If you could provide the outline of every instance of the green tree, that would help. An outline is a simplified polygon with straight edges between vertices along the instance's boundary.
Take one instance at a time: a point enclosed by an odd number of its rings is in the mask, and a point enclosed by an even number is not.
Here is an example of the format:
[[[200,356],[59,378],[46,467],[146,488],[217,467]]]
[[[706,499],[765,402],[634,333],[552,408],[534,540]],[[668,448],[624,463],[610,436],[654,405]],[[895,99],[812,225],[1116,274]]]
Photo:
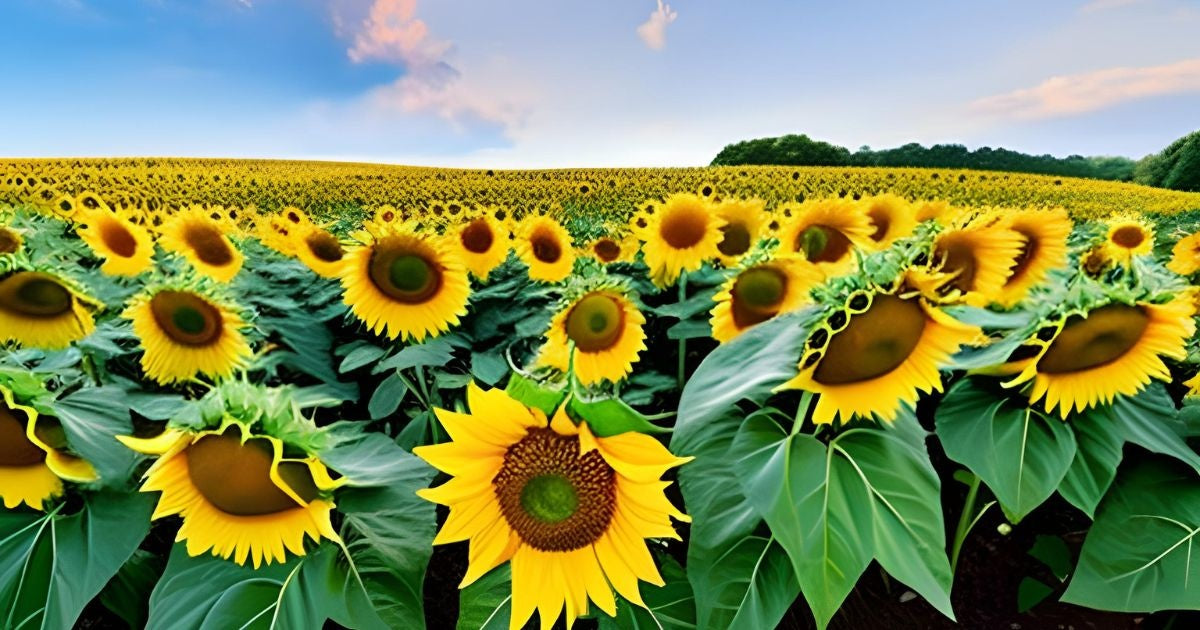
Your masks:
[[[1175,141],[1160,153],[1146,157],[1136,167],[1134,177],[1136,182],[1148,185],[1187,191],[1200,191],[1200,130],[1189,134]]]

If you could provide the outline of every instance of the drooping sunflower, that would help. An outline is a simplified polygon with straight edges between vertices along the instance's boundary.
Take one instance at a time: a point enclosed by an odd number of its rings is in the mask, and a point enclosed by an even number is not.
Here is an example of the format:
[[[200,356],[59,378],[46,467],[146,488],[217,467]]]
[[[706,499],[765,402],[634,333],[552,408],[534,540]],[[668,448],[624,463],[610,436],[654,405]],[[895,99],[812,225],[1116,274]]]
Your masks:
[[[90,335],[95,327],[90,308],[95,302],[76,289],[68,280],[53,273],[24,269],[19,269],[0,276],[0,343],[14,341],[22,346],[50,350],[61,349]]]
[[[715,212],[726,223],[721,228],[722,237],[717,246],[719,259],[725,267],[734,267],[742,257],[749,253],[762,235],[764,222],[767,216],[764,210],[764,203],[760,200],[739,200],[724,200],[715,206]]]
[[[336,278],[340,276],[346,257],[346,252],[341,242],[334,234],[319,226],[310,223],[293,229],[294,241],[292,248],[297,258],[318,275],[325,278]]]
[[[532,215],[521,222],[516,249],[518,256],[529,266],[529,278],[544,282],[558,282],[570,275],[574,264],[574,254],[570,236],[564,227],[551,217],[540,215]]]
[[[1115,260],[1128,264],[1135,257],[1147,255],[1153,253],[1154,231],[1153,226],[1146,221],[1131,214],[1119,214],[1106,221],[1107,228],[1105,244]]]
[[[869,238],[877,250],[887,249],[897,240],[911,235],[918,223],[912,203],[893,194],[888,193],[862,199],[857,204],[872,226],[872,231]]]
[[[1172,258],[1167,265],[1168,269],[1183,276],[1189,276],[1200,271],[1200,231],[1180,239],[1174,246],[1172,252]]]
[[[635,258],[639,248],[636,239],[628,235],[620,236],[606,235],[595,238],[584,248],[579,252],[580,255],[590,257],[604,264],[608,264],[620,262],[632,262]]]
[[[669,483],[659,480],[666,471],[692,459],[673,456],[657,440],[640,433],[626,433],[610,437],[596,437],[585,422],[576,425],[561,407],[550,422],[540,410],[527,408],[500,390],[482,390],[473,384],[468,387],[469,415],[439,409],[435,412],[453,442],[416,448],[413,453],[454,478],[439,487],[418,491],[424,499],[450,507],[449,516],[434,541],[437,545],[469,540],[469,566],[460,587],[466,587],[498,565],[511,560],[512,576],[511,630],[521,629],[537,609],[543,628],[550,628],[564,612],[567,627],[589,610],[589,600],[610,616],[615,614],[614,590],[632,604],[645,607],[638,588],[639,580],[658,585],[664,584],[643,538],[678,537],[670,520],[689,521],[663,494]]]
[[[645,350],[644,316],[628,296],[616,288],[602,288],[588,292],[573,300],[553,317],[546,335],[546,341],[539,354],[538,364],[566,372],[571,364],[570,344],[574,344],[574,373],[582,384],[589,385],[603,381],[619,381],[629,374],[641,351]]]
[[[729,279],[714,297],[715,304],[710,317],[713,338],[722,343],[728,342],[750,328],[781,314],[793,311],[810,300],[809,292],[812,287],[823,281],[824,275],[813,264],[798,258],[781,258],[748,267]]]
[[[1021,210],[1006,214],[1000,226],[1018,232],[1025,240],[1016,263],[995,301],[1003,306],[1010,307],[1024,299],[1030,289],[1045,279],[1050,271],[1064,266],[1067,262],[1069,251],[1067,243],[1074,225],[1065,210],[1059,208],[1051,210]]]
[[[67,440],[61,425],[56,419],[40,415],[33,407],[20,404],[11,390],[0,384],[0,478],[0,496],[6,508],[13,509],[23,503],[34,509],[44,510],[44,502],[62,494],[64,480],[79,483],[90,483],[98,478],[90,462],[66,452]]]
[[[488,212],[478,212],[465,217],[462,223],[451,231],[449,239],[451,248],[472,274],[482,282],[486,282],[490,273],[507,259],[511,246],[511,242],[508,229],[501,225]]]
[[[228,229],[223,223],[213,220],[203,208],[193,207],[175,214],[163,225],[159,243],[165,250],[181,255],[201,274],[219,282],[230,282],[242,267],[243,256],[226,235]]]
[[[119,440],[133,450],[158,458],[145,474],[141,492],[162,492],[152,518],[157,519],[177,515],[183,519],[175,541],[185,543],[190,557],[207,553],[245,565],[248,560],[255,566],[287,561],[287,552],[303,557],[306,537],[318,542],[322,537],[337,541],[341,540],[330,522],[334,503],[330,494],[337,485],[324,465],[316,456],[285,457],[285,444],[273,436],[257,433],[230,417],[218,429],[199,431],[168,429],[157,437],[146,439],[118,436]]]
[[[436,336],[459,322],[459,317],[465,314],[470,291],[469,279],[463,263],[452,255],[441,239],[425,238],[407,229],[390,229],[365,245],[351,249],[342,268],[341,282],[344,289],[343,300],[374,334],[385,334],[392,339],[423,341],[428,336]]]
[[[214,379],[226,379],[246,364],[253,352],[241,332],[246,325],[236,309],[193,287],[163,285],[150,288],[131,299],[122,316],[132,321],[132,328],[144,351],[140,363],[146,375],[161,384],[184,382],[201,375]]]
[[[23,238],[19,232],[12,228],[7,226],[0,226],[0,256],[14,254],[20,251],[23,245]]]
[[[639,238],[644,242],[642,249],[645,262],[649,268],[651,280],[660,288],[674,284],[682,272],[698,270],[706,260],[715,259],[720,253],[718,246],[723,238],[722,229],[726,222],[714,212],[712,204],[704,198],[691,194],[675,194],[668,198],[648,219],[646,227],[638,231]]]
[[[855,249],[868,248],[872,242],[870,237],[874,229],[866,215],[854,203],[840,199],[826,199],[798,204],[785,204],[776,211],[785,219],[781,227],[779,250],[786,255],[797,255],[815,264],[828,276],[837,276],[853,270],[856,264]]]
[[[1154,379],[1170,381],[1171,375],[1161,356],[1181,360],[1187,356],[1186,343],[1196,330],[1194,319],[1195,305],[1190,294],[1182,294],[1164,304],[1138,302],[1131,304],[1112,302],[1081,312],[1072,313],[1044,327],[1026,343],[1029,357],[1016,364],[1020,370],[1014,378],[1004,383],[1007,388],[1027,385],[1031,404],[1044,399],[1047,411],[1053,413],[1056,408],[1065,420],[1072,411],[1081,411],[1099,404],[1108,404],[1118,395],[1133,396]]]
[[[850,294],[841,309],[833,311],[810,335],[800,361],[798,374],[779,389],[802,389],[819,395],[813,418],[814,423],[848,422],[854,415],[868,418],[876,416],[888,421],[894,420],[902,404],[915,406],[920,392],[942,391],[941,369],[961,346],[979,338],[981,331],[978,327],[964,324],[919,298],[898,296],[881,290],[861,290]]]
[[[100,268],[103,273],[112,275],[135,276],[151,268],[154,251],[154,243],[148,231],[121,215],[104,206],[93,210],[81,211],[80,216],[82,227],[77,231],[80,237],[97,256],[105,260]]]
[[[925,278],[931,293],[941,298],[981,307],[986,306],[998,297],[1021,254],[1025,239],[1018,232],[993,225],[969,225],[948,230],[938,235],[934,242],[929,269],[933,273]]]

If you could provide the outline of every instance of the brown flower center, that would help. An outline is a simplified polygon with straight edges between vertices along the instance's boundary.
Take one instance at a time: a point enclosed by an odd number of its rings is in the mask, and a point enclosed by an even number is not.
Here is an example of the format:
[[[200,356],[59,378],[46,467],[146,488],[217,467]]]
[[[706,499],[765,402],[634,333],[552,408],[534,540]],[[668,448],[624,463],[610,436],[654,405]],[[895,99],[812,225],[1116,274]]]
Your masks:
[[[1076,372],[1106,365],[1120,358],[1138,344],[1149,324],[1149,316],[1142,307],[1119,304],[1111,304],[1091,311],[1086,316],[1076,315],[1071,316],[1039,362],[1037,368],[1040,373],[1054,374]]]
[[[882,208],[874,207],[866,213],[874,227],[874,231],[870,237],[873,241],[879,242],[882,241],[890,229],[892,218],[889,212]]]
[[[0,308],[16,314],[36,318],[52,319],[70,311],[75,301],[70,291],[52,276],[40,272],[20,271],[0,280]]]
[[[212,344],[220,338],[223,331],[224,322],[220,311],[206,300],[192,293],[180,291],[159,291],[150,301],[150,310],[160,330],[176,343],[193,347],[204,347]]]
[[[686,249],[696,246],[704,239],[708,226],[708,214],[702,207],[688,207],[676,208],[662,217],[659,229],[660,236],[671,247],[675,249]]]
[[[311,253],[317,258],[322,261],[331,263],[341,261],[344,255],[344,250],[337,238],[327,231],[323,230],[315,230],[305,237],[305,241]]]
[[[467,251],[478,254],[482,254],[488,252],[491,248],[495,240],[491,228],[485,219],[480,218],[476,218],[469,223],[462,231],[460,236],[462,245]]]
[[[625,318],[624,310],[614,297],[601,293],[592,293],[579,300],[571,309],[566,318],[565,325],[568,338],[574,342],[577,349],[584,352],[598,352],[609,349],[617,343],[621,336]]]
[[[26,419],[23,413],[9,408],[0,401],[0,466],[7,467],[23,467],[39,463],[45,460],[46,453],[26,437]]]
[[[97,227],[102,240],[110,251],[123,258],[131,258],[137,251],[137,241],[127,227],[117,220],[110,217],[102,220]]]
[[[751,236],[748,228],[745,224],[739,223],[729,223],[721,228],[723,237],[718,246],[720,253],[726,256],[739,256],[746,253],[750,249],[751,243]]]
[[[244,443],[234,433],[206,435],[185,450],[190,480],[198,492],[214,506],[227,514],[246,516],[272,514],[299,507],[298,503],[275,484],[270,477],[273,454],[270,443],[265,439],[253,438]],[[306,465],[298,462],[282,462],[279,467],[279,475],[292,491],[306,501],[310,501],[318,496],[318,490]]]
[[[538,261],[549,264],[555,263],[562,257],[562,245],[559,241],[556,234],[548,229],[536,229],[530,238],[531,246],[533,255]]]
[[[852,244],[848,237],[838,230],[833,228],[821,225],[814,225],[806,228],[798,234],[793,244],[794,252],[803,253],[808,261],[816,263],[833,263],[841,260],[851,252]]]
[[[0,227],[0,255],[15,253],[19,249],[21,240],[17,233],[10,229],[5,227]]]
[[[379,290],[393,300],[407,304],[421,304],[435,297],[442,285],[442,272],[440,267],[418,252],[401,248],[393,249],[377,246],[370,260],[369,273],[372,281]]]
[[[890,295],[876,295],[870,307],[865,312],[851,316],[845,329],[833,335],[822,359],[814,372],[813,378],[819,383],[833,385],[862,382],[888,374],[906,361],[919,343],[927,322],[926,314],[915,300],[906,300]]]
[[[615,261],[621,255],[621,246],[615,241],[609,238],[601,238],[594,243],[593,247],[593,251],[599,260],[603,262],[608,263]]]
[[[217,227],[208,223],[190,223],[183,231],[183,239],[199,261],[209,265],[219,267],[231,264],[235,258],[232,250]]]
[[[1011,228],[1023,236],[1024,240],[1014,266],[1006,282],[1006,286],[1012,284],[1025,276],[1026,272],[1037,258],[1041,247],[1041,241],[1037,234],[1031,230],[1022,226],[1015,226]]]
[[[740,328],[746,328],[760,323],[773,317],[778,313],[780,305],[787,293],[787,275],[777,269],[769,267],[755,267],[742,272],[735,281],[732,291],[731,313],[735,323]]]
[[[521,440],[508,448],[500,470],[493,480],[494,491],[505,519],[525,543],[541,551],[571,551],[591,545],[607,531],[616,511],[616,474],[597,450],[580,455],[579,437],[560,435],[550,428],[531,429]]]
[[[948,240],[939,246],[936,255],[940,261],[942,271],[957,275],[945,286],[952,287],[963,292],[971,292],[975,287],[975,279],[977,272],[977,260],[974,248],[962,239],[955,238]]]
[[[1134,249],[1142,245],[1146,239],[1146,235],[1143,229],[1137,226],[1123,226],[1114,231],[1111,237],[1111,241],[1115,244],[1123,248],[1130,249]]]

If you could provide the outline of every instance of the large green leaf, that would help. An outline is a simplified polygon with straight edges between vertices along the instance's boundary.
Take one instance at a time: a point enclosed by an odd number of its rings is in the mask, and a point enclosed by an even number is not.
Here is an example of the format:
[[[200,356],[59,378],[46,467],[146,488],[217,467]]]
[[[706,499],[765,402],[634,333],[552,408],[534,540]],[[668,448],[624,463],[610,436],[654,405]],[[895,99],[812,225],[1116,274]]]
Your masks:
[[[580,396],[573,396],[568,401],[568,408],[576,419],[585,421],[597,437],[608,437],[627,432],[656,433],[664,433],[670,430],[652,424],[643,414],[635,410],[618,398],[609,397],[605,398],[587,399]]]
[[[1200,480],[1194,472],[1165,460],[1153,460],[1123,470],[1097,511],[1095,522],[1087,535],[1075,573],[1062,601],[1099,609],[1129,612],[1149,612],[1171,609],[1200,610],[1200,578],[1196,575],[1200,562]]]
[[[688,552],[688,576],[696,595],[698,627],[705,628],[744,627],[774,627],[798,593],[798,584],[779,545],[766,538],[751,537],[762,521],[744,496],[729,450],[745,415],[738,405],[743,399],[761,405],[777,387],[795,375],[796,367],[813,315],[810,310],[779,317],[754,328],[714,350],[697,368],[683,391],[671,444],[672,452],[697,458],[680,469],[680,486],[693,521]]]
[[[154,502],[151,496],[140,494],[103,492],[89,495],[80,512],[66,517],[55,513],[29,519],[25,516],[0,519],[0,533],[4,538],[0,543],[0,610],[6,611],[3,627],[18,629],[71,628],[84,608],[103,588],[135,551],[149,530],[149,521]]]
[[[144,550],[138,549],[103,589],[99,595],[100,602],[110,611],[119,616],[132,628],[143,628],[148,620],[148,599],[165,566],[165,559],[156,554]]]
[[[661,574],[665,585],[661,587],[643,585],[641,589],[643,600],[647,607],[642,608],[618,598],[616,616],[610,618],[602,613],[598,614],[600,630],[687,630],[696,628],[694,597],[685,572],[676,560],[668,556],[660,555]]]
[[[1119,418],[1126,440],[1154,452],[1172,457],[1190,466],[1200,475],[1200,454],[1189,447],[1184,438],[1187,428],[1179,418],[1175,405],[1164,387],[1158,383],[1154,383],[1136,397],[1119,397],[1113,404],[1113,416]]]
[[[1066,423],[989,389],[983,379],[967,378],[955,384],[940,405],[935,415],[937,432],[948,457],[966,466],[988,485],[1011,520],[1018,521],[1046,500],[1059,486],[1071,465],[1077,451],[1074,433]]]
[[[509,563],[505,563],[486,574],[464,589],[459,592],[459,616],[457,622],[457,630],[508,630],[510,621],[512,605],[511,567]]]
[[[1125,434],[1122,428],[1122,419],[1112,406],[1104,405],[1073,416],[1069,423],[1077,441],[1077,450],[1074,458],[1058,489],[1061,496],[1090,517],[1094,517],[1095,509],[1112,483],[1123,456],[1123,447],[1125,443]]]
[[[132,435],[132,425],[125,390],[115,387],[87,387],[50,402],[50,410],[61,422],[72,450],[91,463],[100,475],[105,485],[123,486],[127,483],[137,459],[136,454],[116,440],[115,435]]]

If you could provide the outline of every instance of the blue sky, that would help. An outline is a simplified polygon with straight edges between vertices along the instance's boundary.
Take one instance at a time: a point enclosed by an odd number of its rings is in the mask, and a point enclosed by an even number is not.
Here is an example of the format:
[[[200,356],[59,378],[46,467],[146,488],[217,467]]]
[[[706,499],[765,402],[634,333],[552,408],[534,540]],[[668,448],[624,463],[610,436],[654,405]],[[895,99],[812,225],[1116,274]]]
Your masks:
[[[797,132],[851,147],[891,147],[909,141],[1004,146],[1033,153],[1145,155],[1200,126],[1200,7],[1196,0],[961,1],[804,3],[795,1],[627,0],[588,3],[557,0],[7,0],[0,52],[0,156],[165,155],[339,159],[437,165],[513,167],[695,165],[706,163],[728,141]]]

